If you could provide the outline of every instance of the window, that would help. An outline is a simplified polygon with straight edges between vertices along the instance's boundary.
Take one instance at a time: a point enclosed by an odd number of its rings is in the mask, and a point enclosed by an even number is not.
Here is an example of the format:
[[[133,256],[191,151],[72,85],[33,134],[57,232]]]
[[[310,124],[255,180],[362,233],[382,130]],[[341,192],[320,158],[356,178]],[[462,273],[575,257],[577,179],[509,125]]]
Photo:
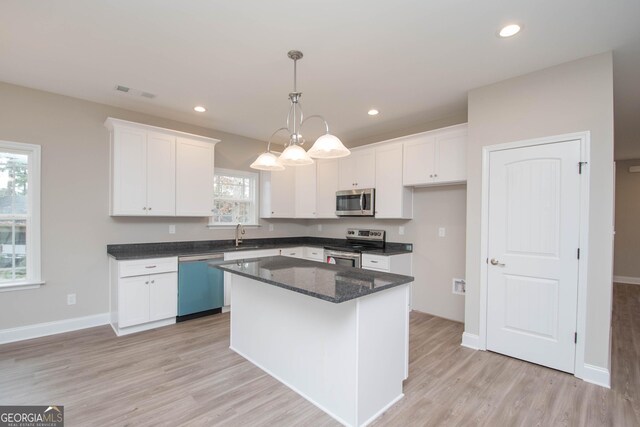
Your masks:
[[[213,190],[214,192],[214,213],[210,221],[210,225],[217,226],[233,225],[240,223],[247,225],[257,225],[257,210],[258,208],[256,187],[257,189],[258,174],[250,172],[220,169],[215,170]]]
[[[40,146],[36,145],[0,141],[0,289],[9,289],[20,286],[41,284],[40,269],[40,178]]]

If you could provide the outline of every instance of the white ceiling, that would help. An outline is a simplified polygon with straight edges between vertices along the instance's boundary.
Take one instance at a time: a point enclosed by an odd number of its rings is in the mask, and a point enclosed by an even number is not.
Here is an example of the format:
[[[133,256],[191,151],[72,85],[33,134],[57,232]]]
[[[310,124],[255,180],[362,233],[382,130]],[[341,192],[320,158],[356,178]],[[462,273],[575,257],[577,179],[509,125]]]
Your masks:
[[[305,55],[298,66],[298,89],[304,93],[302,103],[306,114],[322,114],[345,144],[370,136],[395,132],[466,111],[466,91],[539,69],[613,49],[615,74],[616,158],[640,158],[640,10],[639,0],[483,0],[398,0],[392,1],[348,0],[299,1],[293,0],[194,1],[146,0],[81,1],[77,0],[3,0],[0,4],[0,80],[144,112],[264,140],[283,123],[288,109],[287,93],[292,90],[292,63],[286,56],[288,49],[300,49]],[[524,25],[522,33],[509,40],[495,36],[501,26],[515,21]],[[117,93],[113,87],[118,84],[157,94],[154,100]],[[193,105],[204,104],[209,111],[201,115],[192,111]],[[366,115],[371,106],[381,110],[377,118]],[[319,126],[310,124],[309,133],[319,133]]]

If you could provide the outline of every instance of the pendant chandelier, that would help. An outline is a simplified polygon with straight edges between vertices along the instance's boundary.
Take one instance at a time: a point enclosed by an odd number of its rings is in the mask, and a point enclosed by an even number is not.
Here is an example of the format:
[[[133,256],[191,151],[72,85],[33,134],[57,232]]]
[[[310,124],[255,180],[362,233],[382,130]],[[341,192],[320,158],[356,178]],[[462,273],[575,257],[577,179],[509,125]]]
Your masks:
[[[297,61],[303,57],[302,52],[293,50],[288,52],[288,57],[294,61],[294,79],[293,92],[289,93],[289,98],[291,105],[287,117],[286,126],[276,130],[269,139],[266,152],[262,153],[249,167],[256,169],[272,171],[277,170],[282,170],[287,166],[295,166],[306,165],[314,163],[313,158],[325,159],[349,156],[350,152],[336,136],[330,134],[328,124],[322,116],[314,115],[304,118],[300,101],[302,93],[297,91]],[[302,146],[305,142],[300,132],[303,125],[311,118],[321,119],[324,124],[325,134],[319,137],[307,152]],[[289,141],[282,153],[278,156],[270,150],[272,140],[279,132],[288,132]]]

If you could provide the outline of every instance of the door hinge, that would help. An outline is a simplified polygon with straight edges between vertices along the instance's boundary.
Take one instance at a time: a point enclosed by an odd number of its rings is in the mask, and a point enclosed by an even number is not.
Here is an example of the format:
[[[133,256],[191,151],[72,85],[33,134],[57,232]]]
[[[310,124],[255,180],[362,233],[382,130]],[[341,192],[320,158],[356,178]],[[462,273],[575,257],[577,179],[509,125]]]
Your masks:
[[[578,163],[579,167],[579,174],[582,174],[582,170],[583,166],[587,164],[589,162],[580,162]]]
[[[574,343],[577,343],[577,332],[575,332],[574,335]]]
[[[579,261],[580,257],[580,248],[578,248],[577,251],[577,258]]]

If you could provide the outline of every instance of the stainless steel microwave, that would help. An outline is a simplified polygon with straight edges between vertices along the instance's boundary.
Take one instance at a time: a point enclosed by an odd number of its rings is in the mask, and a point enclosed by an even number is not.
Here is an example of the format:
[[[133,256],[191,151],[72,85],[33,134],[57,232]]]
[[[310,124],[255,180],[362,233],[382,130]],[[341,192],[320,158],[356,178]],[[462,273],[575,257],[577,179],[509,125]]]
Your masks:
[[[375,189],[371,188],[366,189],[359,189],[340,191],[336,192],[336,216],[368,216],[373,217],[375,212]]]

